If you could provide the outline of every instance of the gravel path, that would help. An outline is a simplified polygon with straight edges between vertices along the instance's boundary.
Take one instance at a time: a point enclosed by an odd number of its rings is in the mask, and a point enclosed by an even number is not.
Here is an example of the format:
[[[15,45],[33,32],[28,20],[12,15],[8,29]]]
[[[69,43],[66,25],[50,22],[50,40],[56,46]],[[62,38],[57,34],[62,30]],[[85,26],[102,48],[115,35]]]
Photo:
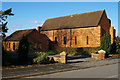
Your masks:
[[[2,73],[2,77],[5,78],[10,78],[8,79],[13,78],[17,78],[31,76],[37,75],[41,75],[53,73],[58,72],[67,71],[79,69],[83,69],[97,66],[101,66],[109,64],[114,64],[120,62],[120,58],[116,58],[112,59],[108,58],[110,59],[100,60],[96,60],[89,58],[84,58],[82,59],[76,59],[76,62],[75,60],[71,61],[69,60],[68,64],[55,64],[43,66],[36,67],[22,68],[17,69],[3,70]]]

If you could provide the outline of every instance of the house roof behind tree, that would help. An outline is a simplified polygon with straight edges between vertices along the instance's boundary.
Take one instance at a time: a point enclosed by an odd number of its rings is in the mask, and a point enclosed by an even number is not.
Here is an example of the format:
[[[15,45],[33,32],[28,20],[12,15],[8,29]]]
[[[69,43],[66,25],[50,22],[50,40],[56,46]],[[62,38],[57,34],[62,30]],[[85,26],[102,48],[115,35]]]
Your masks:
[[[36,31],[38,30],[35,29],[28,29],[24,30],[20,30],[16,31],[9,36],[5,38],[5,40],[14,41],[20,41],[24,35],[24,37],[25,37],[31,33],[31,32]]]
[[[75,14],[66,16],[53,18],[49,19],[48,18],[42,26],[42,29],[40,30],[48,30],[61,29],[74,28],[83,27],[98,26],[101,18],[103,14],[105,11],[106,10],[101,10],[97,11],[89,12],[79,14]]]

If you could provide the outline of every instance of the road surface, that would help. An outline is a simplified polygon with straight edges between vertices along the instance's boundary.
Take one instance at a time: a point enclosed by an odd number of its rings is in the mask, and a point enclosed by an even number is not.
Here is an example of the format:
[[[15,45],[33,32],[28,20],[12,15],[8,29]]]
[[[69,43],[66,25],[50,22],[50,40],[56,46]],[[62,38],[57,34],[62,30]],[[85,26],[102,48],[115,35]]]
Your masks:
[[[96,67],[94,67],[86,69],[73,70],[73,71],[62,72],[50,74],[37,76],[25,77],[28,78],[118,78],[118,64],[113,64],[109,65],[102,66]]]

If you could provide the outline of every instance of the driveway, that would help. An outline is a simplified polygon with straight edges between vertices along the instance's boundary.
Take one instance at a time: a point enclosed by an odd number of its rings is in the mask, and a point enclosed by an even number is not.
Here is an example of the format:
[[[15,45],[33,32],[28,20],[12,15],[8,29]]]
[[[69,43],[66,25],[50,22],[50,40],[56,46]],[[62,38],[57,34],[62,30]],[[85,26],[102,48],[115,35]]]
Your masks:
[[[48,65],[44,65],[32,67],[24,68],[13,69],[7,70],[2,70],[2,77],[5,79],[22,78],[21,77],[33,76],[49,74],[53,73],[62,72],[76,70],[80,69],[84,69],[94,67],[102,66],[107,65],[114,64],[118,63],[118,58],[112,59],[98,60],[89,60],[89,58],[86,58],[86,61],[75,63],[61,64],[60,63]]]

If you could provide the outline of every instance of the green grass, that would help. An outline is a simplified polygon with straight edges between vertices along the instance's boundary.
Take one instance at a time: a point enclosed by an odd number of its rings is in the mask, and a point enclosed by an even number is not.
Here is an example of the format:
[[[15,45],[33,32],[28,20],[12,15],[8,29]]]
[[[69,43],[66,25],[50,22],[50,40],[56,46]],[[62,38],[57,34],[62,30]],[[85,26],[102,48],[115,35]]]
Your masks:
[[[53,51],[40,51],[36,53],[39,53],[37,54],[42,53],[46,53],[48,55],[53,55],[57,54]]]

